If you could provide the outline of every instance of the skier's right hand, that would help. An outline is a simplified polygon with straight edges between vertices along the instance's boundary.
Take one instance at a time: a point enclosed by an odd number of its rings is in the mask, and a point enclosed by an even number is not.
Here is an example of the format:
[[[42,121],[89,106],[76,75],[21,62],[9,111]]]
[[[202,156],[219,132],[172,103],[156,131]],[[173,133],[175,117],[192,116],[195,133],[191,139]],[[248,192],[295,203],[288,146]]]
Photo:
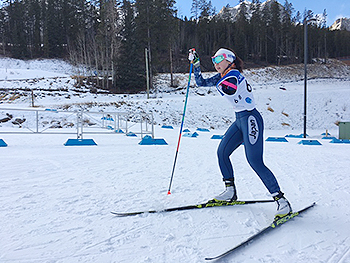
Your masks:
[[[200,66],[200,62],[199,57],[197,53],[194,48],[193,48],[189,50],[189,53],[188,58],[191,63],[194,63],[192,64],[196,67],[199,67]]]

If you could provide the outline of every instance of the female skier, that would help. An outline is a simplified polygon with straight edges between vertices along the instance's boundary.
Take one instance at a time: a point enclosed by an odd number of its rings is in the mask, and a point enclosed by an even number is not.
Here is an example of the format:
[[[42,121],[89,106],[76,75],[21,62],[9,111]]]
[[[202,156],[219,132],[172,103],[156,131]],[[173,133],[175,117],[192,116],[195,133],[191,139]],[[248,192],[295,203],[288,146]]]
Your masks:
[[[263,121],[262,117],[255,107],[255,102],[252,92],[252,88],[242,74],[243,66],[243,62],[233,51],[224,48],[220,48],[211,59],[218,74],[206,79],[201,74],[199,57],[194,48],[189,51],[189,60],[193,63],[195,79],[198,86],[216,86],[218,92],[230,102],[235,110],[236,120],[228,129],[225,134],[218,147],[217,153],[219,165],[222,174],[226,189],[212,200],[215,202],[237,200],[237,193],[234,181],[234,174],[232,165],[230,160],[230,156],[243,142],[247,161],[260,178],[274,199],[277,205],[277,211],[275,215],[275,219],[285,216],[293,211],[290,204],[281,191],[278,183],[274,175],[265,165],[263,161]]]

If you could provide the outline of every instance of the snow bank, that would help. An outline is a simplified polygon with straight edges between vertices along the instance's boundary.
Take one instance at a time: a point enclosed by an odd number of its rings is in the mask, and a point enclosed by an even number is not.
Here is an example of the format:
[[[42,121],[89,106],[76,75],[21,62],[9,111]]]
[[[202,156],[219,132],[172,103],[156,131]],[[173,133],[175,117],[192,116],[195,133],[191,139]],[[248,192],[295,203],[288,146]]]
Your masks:
[[[210,139],[213,134],[223,134],[228,125],[234,120],[234,114],[227,103],[215,92],[215,88],[196,88],[193,81],[184,125],[193,132],[196,127],[211,128],[209,132],[199,132],[198,138],[182,138],[170,197],[167,192],[178,136],[188,75],[177,75],[179,86],[177,90],[169,87],[166,74],[158,78],[157,90],[148,101],[145,94],[129,95],[95,94],[75,89],[71,79],[49,79],[0,82],[0,108],[29,108],[31,89],[35,96],[35,104],[43,108],[76,110],[82,107],[96,111],[127,110],[131,116],[136,112],[153,112],[157,124],[175,124],[175,129],[162,129],[156,125],[156,137],[165,139],[169,146],[139,146],[140,137],[130,137],[120,134],[89,134],[84,138],[93,138],[99,146],[85,147],[66,147],[62,144],[69,138],[75,138],[75,134],[14,134],[23,129],[8,122],[0,123],[0,132],[0,136],[9,146],[0,148],[1,163],[0,180],[0,262],[16,263],[129,262],[204,262],[204,258],[217,255],[238,244],[270,223],[276,210],[273,203],[235,207],[209,208],[201,210],[181,211],[163,214],[149,214],[127,218],[118,218],[110,214],[110,210],[125,211],[156,209],[199,203],[209,199],[222,191],[223,185],[216,157],[216,151],[219,141]],[[321,142],[323,146],[304,146],[297,144],[300,139],[288,138],[288,143],[265,142],[265,159],[267,165],[274,173],[295,210],[317,201],[315,208],[225,259],[221,262],[301,262],[350,262],[350,212],[350,179],[348,175],[350,159],[349,145],[329,143],[321,134],[326,129],[335,137],[339,129],[333,123],[338,120],[350,120],[349,112],[350,82],[346,72],[338,78],[309,80],[308,85],[308,134]],[[301,133],[303,114],[303,83],[298,76],[290,76],[289,81],[276,76],[284,74],[283,69],[247,70],[247,76],[253,80],[258,107],[264,116],[266,128],[265,137]],[[242,145],[232,155],[239,199],[269,198],[266,189],[247,163]],[[60,121],[58,113],[50,111],[40,122]],[[0,110],[0,119],[6,118],[11,111]],[[11,117],[30,120],[20,112]],[[53,130],[66,132],[71,130],[65,128]]]
[[[169,74],[162,74],[156,77],[155,87],[149,100],[145,99],[147,94],[124,95],[102,94],[91,94],[88,88],[80,87],[75,87],[75,80],[69,77],[59,78],[44,78],[31,80],[1,81],[2,89],[0,96],[5,96],[0,101],[3,105],[20,106],[30,106],[33,102],[33,94],[35,105],[44,108],[64,109],[73,111],[82,108],[93,111],[119,111],[128,112],[133,119],[133,113],[153,113],[155,125],[179,125],[182,118],[183,105],[188,79],[188,74],[175,74],[175,81],[179,87],[173,88],[169,87],[170,78]],[[252,84],[258,109],[264,117],[266,129],[299,129],[303,127],[304,101],[303,65],[290,65],[292,66],[274,67],[248,70],[244,73]],[[343,98],[350,97],[350,73],[349,66],[334,60],[329,60],[327,64],[315,64],[309,65],[309,75],[312,79],[308,81],[307,102],[307,127],[311,129],[331,129],[336,127],[334,123],[350,120],[350,101]],[[190,127],[207,127],[213,129],[226,129],[234,120],[234,114],[227,102],[218,95],[214,87],[203,88],[196,86],[192,77],[190,95],[186,115],[186,124]],[[30,68],[38,68],[44,65],[46,69],[52,68],[51,74],[60,74],[53,71],[58,70],[64,73],[68,68],[67,63],[54,60],[25,62],[16,60],[0,59],[2,65],[8,64],[17,65],[18,74],[23,74],[23,67],[28,63]],[[30,69],[38,75],[43,74],[43,71]],[[204,73],[204,76],[210,76],[215,73]],[[15,101],[10,100],[15,96]]]

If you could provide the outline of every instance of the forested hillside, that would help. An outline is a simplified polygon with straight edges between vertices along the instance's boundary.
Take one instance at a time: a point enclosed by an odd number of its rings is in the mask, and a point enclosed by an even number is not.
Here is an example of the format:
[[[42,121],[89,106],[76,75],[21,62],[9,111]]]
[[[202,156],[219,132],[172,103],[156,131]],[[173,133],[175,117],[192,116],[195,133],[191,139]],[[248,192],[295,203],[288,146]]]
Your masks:
[[[175,6],[176,0],[48,0],[7,0],[2,2],[0,13],[0,55],[23,59],[38,58],[64,58],[76,64],[85,64],[83,75],[90,76],[96,85],[114,92],[137,91],[146,89],[145,56],[146,53],[150,70],[151,85],[154,74],[162,72],[188,72],[187,50],[192,47],[196,48],[201,58],[202,70],[213,70],[209,57],[221,46],[230,47],[249,65],[277,65],[303,62],[303,20],[315,17],[311,9],[303,14],[294,10],[292,4],[287,1],[282,5],[274,0],[269,0],[262,3],[258,0],[250,2],[242,1],[234,10],[228,6],[224,8],[217,14],[208,0],[192,0],[192,17],[179,18]],[[327,14],[325,9],[324,14],[317,17],[317,23],[309,23],[309,58],[329,58],[350,56],[350,32],[338,30],[331,31],[325,24]]]

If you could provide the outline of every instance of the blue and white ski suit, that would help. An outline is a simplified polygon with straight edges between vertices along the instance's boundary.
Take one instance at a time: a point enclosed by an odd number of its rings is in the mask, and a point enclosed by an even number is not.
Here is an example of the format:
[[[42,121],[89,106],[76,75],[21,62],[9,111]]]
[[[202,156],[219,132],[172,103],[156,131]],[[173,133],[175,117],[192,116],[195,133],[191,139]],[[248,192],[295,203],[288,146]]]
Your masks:
[[[263,131],[264,127],[262,117],[255,107],[255,103],[251,87],[248,83],[243,75],[237,70],[233,69],[223,76],[219,73],[210,78],[204,79],[202,75],[199,67],[195,67],[194,70],[195,79],[198,86],[216,86],[218,92],[230,102],[235,110],[236,118],[235,122],[229,127],[219,145],[217,152],[220,169],[224,180],[233,179],[234,175],[233,168],[230,160],[230,156],[243,142],[244,144],[246,157],[250,165],[260,178],[270,193],[275,193],[280,191],[279,185],[274,175],[265,165],[263,161]]]

